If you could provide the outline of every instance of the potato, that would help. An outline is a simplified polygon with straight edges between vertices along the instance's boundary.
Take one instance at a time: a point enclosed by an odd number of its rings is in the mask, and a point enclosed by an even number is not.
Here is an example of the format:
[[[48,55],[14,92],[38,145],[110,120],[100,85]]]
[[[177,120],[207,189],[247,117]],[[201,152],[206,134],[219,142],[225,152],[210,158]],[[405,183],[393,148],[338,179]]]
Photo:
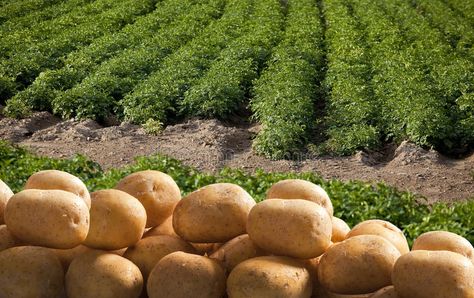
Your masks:
[[[466,298],[470,298],[474,297],[474,265],[465,257],[457,253],[449,251],[438,251],[416,250],[402,256],[396,262],[393,270],[392,279],[393,284],[399,297],[420,298],[447,297]]]
[[[13,195],[13,193],[9,187],[1,180],[0,181],[0,225],[4,224],[4,211],[8,201]]]
[[[340,242],[346,239],[347,234],[349,233],[351,229],[350,228],[347,224],[346,222],[341,219],[336,217],[332,217],[332,236],[331,241],[334,243]]]
[[[233,268],[240,263],[248,259],[266,254],[250,240],[248,234],[244,234],[233,239],[224,244],[209,256],[212,260],[213,259],[220,261],[228,272],[232,271]]]
[[[82,254],[86,252],[91,251],[91,249],[83,245],[79,245],[75,247],[70,249],[50,249],[56,256],[58,258],[62,265],[65,272],[67,271],[73,259]]]
[[[77,177],[69,173],[57,170],[44,170],[36,173],[29,177],[23,189],[31,189],[54,190],[62,190],[73,193],[83,199],[89,209],[91,204],[90,194],[85,184]]]
[[[203,255],[207,255],[208,256],[221,247],[222,243],[190,243],[193,247],[196,250],[197,254]]]
[[[474,249],[472,245],[468,240],[463,237],[451,232],[443,231],[431,231],[433,232],[428,232],[421,235],[414,241],[412,250],[443,250],[455,252],[460,254],[470,259],[474,265]]]
[[[91,221],[89,233],[84,243],[88,247],[107,250],[115,250],[127,247],[133,245],[141,239],[145,228],[146,220],[146,211],[142,204],[134,197],[122,191],[114,189],[96,191],[91,194],[91,207],[90,211]]]
[[[403,233],[399,228],[387,221],[374,219],[376,220],[367,220],[360,223],[353,227],[351,231],[347,234],[346,238],[361,235],[377,235],[382,237],[391,242],[400,252],[402,254],[408,253],[410,250],[406,239]]]
[[[168,175],[158,171],[149,170],[133,173],[120,180],[115,188],[125,192],[137,198],[144,205],[147,215],[147,220],[146,227],[154,227],[163,223],[168,217],[172,215],[175,206],[181,198],[181,193],[179,188],[173,179]]]
[[[86,238],[89,228],[89,209],[83,200],[72,193],[61,190],[43,190],[29,189],[20,192],[11,197],[6,207],[5,214],[5,221],[8,228],[13,235],[28,244],[54,248],[69,249],[81,244]]]
[[[22,241],[21,241],[11,234],[6,225],[0,225],[0,251],[2,251],[12,247],[18,246],[22,245]]]
[[[128,248],[125,252],[123,256],[131,261],[138,266],[143,275],[145,282],[147,279],[149,274],[156,264],[165,256],[173,252],[180,251],[191,253],[195,253],[194,249],[191,245],[179,238],[173,236],[163,235],[153,236],[141,239],[133,246]]]
[[[256,204],[252,198],[244,189],[237,185],[228,183],[218,183],[203,187],[191,193],[182,199],[176,206],[173,216],[173,226],[176,233],[186,241],[201,243],[208,243],[225,242],[235,237],[246,233],[246,224],[249,211]]]
[[[190,297],[197,298],[218,298],[223,297],[225,290],[225,274],[223,269],[216,261],[202,256],[190,254],[183,252],[174,252],[162,258],[150,273],[147,284],[147,293],[150,298],[186,298]]]
[[[331,201],[328,195],[325,190],[318,185],[308,181],[299,179],[286,179],[273,184],[267,192],[266,199],[271,199],[275,198],[280,199],[302,199],[314,202],[320,205],[326,209],[332,217],[333,213],[333,206]]]
[[[237,265],[230,274],[227,281],[227,291],[229,298],[245,298],[249,297],[270,298],[296,298],[311,297],[312,289],[311,277],[303,262],[286,257],[272,256],[264,256],[253,258],[245,261]]]
[[[12,247],[0,253],[0,297],[5,298],[16,298],[21,297],[25,298],[50,297],[63,297],[65,293],[64,286],[64,272],[60,262],[54,254],[47,248],[28,246]]]
[[[322,291],[324,292],[321,292],[320,296],[314,296],[312,297],[323,298],[370,298],[373,293],[365,294],[348,295],[332,293],[327,291]]]
[[[68,298],[94,298],[98,297],[105,298],[120,298],[139,297],[143,287],[143,278],[138,267],[130,261],[118,255],[102,251],[92,250],[82,254],[75,258],[70,265],[66,275],[66,289]],[[92,199],[92,209],[94,204]]]
[[[159,225],[148,230],[143,236],[144,237],[154,236],[161,235],[167,235],[172,236],[179,237],[174,230],[172,222],[172,216],[169,216],[164,222]]]
[[[400,257],[400,253],[393,244],[381,236],[371,235],[362,235],[349,238],[330,247],[321,258],[318,268],[318,275],[319,281],[324,288],[333,293],[350,295],[371,293],[381,288],[391,284],[391,273],[396,260]]]
[[[385,287],[376,292],[372,294],[369,298],[398,298],[398,296],[395,290],[394,286],[387,286],[389,287]]]
[[[322,256],[318,256],[320,257],[304,260],[303,262],[310,275],[312,283],[312,297],[317,297],[317,298],[325,296],[326,292],[322,287],[319,282],[318,277],[318,268],[320,260]]]
[[[274,199],[261,201],[251,210],[248,219],[247,230],[251,240],[258,246],[270,253],[277,255],[288,256],[297,258],[306,259],[317,257],[326,251],[331,242],[332,225],[331,218],[327,211],[319,205],[311,201],[294,199],[290,200]]]

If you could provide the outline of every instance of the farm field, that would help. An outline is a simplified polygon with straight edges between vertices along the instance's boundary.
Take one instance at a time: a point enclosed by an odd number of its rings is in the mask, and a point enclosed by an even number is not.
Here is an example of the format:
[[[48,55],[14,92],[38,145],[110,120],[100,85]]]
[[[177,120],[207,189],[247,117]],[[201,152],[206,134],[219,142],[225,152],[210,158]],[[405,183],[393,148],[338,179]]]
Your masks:
[[[65,119],[91,119],[103,124],[113,119],[142,125],[149,132],[159,133],[163,128],[193,118],[216,119],[231,123],[252,122],[261,126],[251,145],[255,152],[271,159],[289,158],[300,151],[317,155],[352,155],[360,150],[380,150],[388,144],[400,144],[404,139],[427,149],[433,148],[444,154],[457,157],[472,152],[474,141],[474,2],[457,0],[397,0],[393,1],[343,0],[262,0],[258,1],[246,0],[72,0],[66,1],[20,0],[2,2],[0,9],[0,103],[6,116],[23,117],[35,111],[47,111]]]

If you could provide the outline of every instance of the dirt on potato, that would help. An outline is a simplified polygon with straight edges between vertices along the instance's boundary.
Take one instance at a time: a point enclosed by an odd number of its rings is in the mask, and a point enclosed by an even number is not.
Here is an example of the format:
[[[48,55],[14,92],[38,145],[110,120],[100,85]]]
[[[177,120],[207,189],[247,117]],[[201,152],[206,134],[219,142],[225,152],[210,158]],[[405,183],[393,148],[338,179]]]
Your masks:
[[[181,160],[186,164],[207,172],[215,172],[224,167],[240,168],[250,173],[259,168],[269,171],[309,171],[316,172],[326,178],[335,178],[345,180],[359,180],[371,182],[383,181],[402,190],[408,190],[425,196],[430,202],[441,201],[450,202],[474,197],[474,180],[472,174],[474,170],[474,155],[459,159],[448,158],[433,150],[428,151],[408,142],[404,142],[398,146],[388,145],[380,152],[361,152],[349,157],[316,157],[308,155],[301,155],[292,160],[269,160],[254,153],[251,146],[253,138],[259,129],[259,125],[246,123],[229,125],[216,120],[190,119],[178,124],[168,126],[158,136],[149,135],[139,126],[126,123],[108,126],[103,126],[92,120],[83,121],[61,120],[46,112],[39,112],[25,119],[0,118],[0,138],[29,148],[40,155],[59,158],[67,158],[77,154],[82,154],[97,162],[105,169],[122,166],[133,162],[134,157],[159,153]]]

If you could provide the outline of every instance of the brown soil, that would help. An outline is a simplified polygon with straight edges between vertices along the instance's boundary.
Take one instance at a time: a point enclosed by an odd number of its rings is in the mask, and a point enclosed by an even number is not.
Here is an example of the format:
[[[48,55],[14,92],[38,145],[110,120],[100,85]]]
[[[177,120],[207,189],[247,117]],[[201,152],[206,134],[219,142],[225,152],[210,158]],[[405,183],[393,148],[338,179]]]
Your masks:
[[[259,129],[258,125],[248,125],[230,126],[215,120],[202,120],[192,119],[180,124],[169,126],[158,136],[147,135],[139,126],[124,123],[117,126],[104,127],[93,121],[76,122],[71,120],[63,121],[45,112],[40,112],[26,119],[19,120],[0,117],[0,138],[29,147],[35,152],[41,155],[63,158],[70,157],[77,153],[85,155],[102,165],[105,169],[122,166],[132,162],[135,156],[161,153],[178,159],[201,170],[214,172],[224,167],[240,168],[246,171],[251,172],[258,168],[268,171],[314,171],[326,178],[335,178],[344,180],[383,181],[390,185],[424,195],[430,202],[459,200],[474,197],[474,180],[471,174],[474,169],[474,155],[460,160],[447,158],[434,151],[427,151],[405,141],[399,147],[389,146],[381,152],[360,152],[350,157],[314,157],[302,156],[297,160],[290,161],[286,160],[271,161],[255,154],[251,148],[251,140]]]

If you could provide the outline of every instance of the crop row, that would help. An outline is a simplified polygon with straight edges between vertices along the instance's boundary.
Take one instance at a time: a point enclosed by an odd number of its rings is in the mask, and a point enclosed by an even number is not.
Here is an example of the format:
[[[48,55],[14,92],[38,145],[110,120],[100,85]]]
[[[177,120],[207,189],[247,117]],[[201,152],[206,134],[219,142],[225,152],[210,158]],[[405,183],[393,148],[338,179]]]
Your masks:
[[[277,47],[271,57],[267,68],[263,72],[260,78],[255,82],[254,91],[255,96],[251,101],[251,107],[255,117],[262,125],[262,129],[256,138],[254,144],[255,150],[272,158],[281,158],[301,147],[305,142],[310,131],[313,127],[315,119],[315,102],[321,100],[318,96],[318,87],[316,83],[321,76],[323,52],[322,47],[322,41],[323,35],[319,9],[314,0],[289,1],[285,33],[282,41]]]
[[[164,60],[160,68],[144,81],[137,85],[132,92],[125,97],[123,103],[125,118],[132,121],[139,122],[156,121],[165,122],[169,114],[176,114],[178,104],[182,99],[185,93],[209,68],[214,60],[218,57],[220,52],[230,44],[232,40],[236,39],[249,29],[248,24],[252,18],[257,18],[267,10],[266,6],[272,2],[278,2],[271,0],[264,0],[260,1],[229,1],[229,8],[221,19],[215,22],[200,35],[171,55]]]
[[[37,10],[32,11],[24,15],[10,18],[2,24],[0,26],[0,33],[2,36],[6,36],[16,31],[28,29],[33,30],[32,26],[33,27],[43,22],[52,20],[70,12],[73,8],[77,7],[81,7],[87,5],[94,0],[68,0],[70,1],[61,2],[55,5],[50,6]]]
[[[52,102],[53,110],[65,117],[92,118],[102,118],[116,111],[119,101],[139,82],[146,79],[149,75],[159,67],[163,59],[191,40],[215,20],[221,17],[225,2],[221,0],[212,0],[210,1],[203,1],[198,5],[191,7],[187,14],[182,15],[173,22],[157,31],[151,39],[147,40],[138,47],[128,49],[101,64],[83,80],[72,88],[60,93]]]
[[[0,14],[0,24],[13,18],[22,16],[27,14],[35,10],[42,9],[46,8],[60,2],[60,0],[24,0],[22,1],[5,1],[9,3],[7,3],[1,7]]]
[[[147,13],[154,8],[154,1],[150,0],[134,1],[128,0],[114,6],[97,15],[93,15],[86,18],[84,23],[55,35],[53,38],[38,42],[36,42],[25,51],[17,52],[11,55],[8,60],[3,63],[2,73],[8,76],[11,76],[25,85],[29,84],[42,70],[50,68],[55,68],[59,63],[58,59],[64,56],[68,53],[82,46],[89,44],[92,40],[105,34],[109,34],[114,32],[122,26],[135,20],[137,16]]]
[[[464,15],[469,21],[471,25],[474,25],[474,4],[472,1],[460,0],[444,0],[446,3],[456,10],[456,12]]]
[[[430,26],[429,22],[420,15],[404,0],[396,3],[388,2],[383,2],[383,8],[392,19],[397,21],[400,28],[404,33],[405,39],[410,45],[409,53],[425,74],[425,78],[429,80],[440,107],[439,112],[444,111],[445,115],[449,117],[449,121],[439,123],[439,128],[449,133],[440,135],[436,130],[433,134],[427,136],[430,145],[434,145],[439,148],[445,148],[449,150],[455,148],[461,148],[474,141],[474,133],[470,127],[464,127],[463,122],[468,121],[472,122],[471,116],[460,109],[459,102],[466,100],[471,101],[470,108],[474,108],[472,100],[474,96],[474,61],[468,59],[453,51],[440,32]]]
[[[186,91],[180,109],[188,115],[195,115],[209,117],[225,118],[234,113],[245,104],[245,100],[248,96],[253,80],[257,78],[259,72],[263,67],[276,43],[281,39],[281,33],[284,20],[280,5],[277,1],[268,1],[257,7],[254,15],[246,28],[246,33],[233,41],[220,53],[218,58],[211,64],[208,71],[194,83],[192,87]]]
[[[364,33],[361,29],[359,24],[343,1],[339,0],[326,0],[324,4],[324,14],[326,18],[326,26],[325,37],[327,49],[327,71],[324,83],[326,90],[326,117],[325,122],[327,138],[323,150],[340,154],[350,154],[357,150],[364,148],[373,148],[378,145],[380,138],[380,131],[378,124],[380,113],[380,105],[374,95],[370,81],[372,71],[368,54]]]
[[[417,0],[415,4],[416,9],[422,12],[423,16],[427,18],[433,26],[443,32],[446,38],[447,42],[461,54],[468,57],[472,60],[474,59],[474,28],[465,17],[451,10],[447,4],[440,0]]]
[[[95,40],[89,45],[71,53],[64,60],[64,66],[57,69],[49,69],[41,73],[29,87],[15,95],[10,102],[10,107],[14,105],[22,107],[28,111],[38,109],[42,106],[50,106],[51,102],[63,91],[70,89],[80,82],[91,73],[98,68],[100,64],[120,54],[127,49],[133,49],[142,46],[146,43],[150,45],[155,44],[153,37],[161,28],[165,28],[171,24],[177,18],[181,18],[187,14],[196,1],[192,0],[174,1],[176,0],[169,0],[163,2],[160,7],[149,14],[140,17],[132,24],[127,25],[120,31],[114,34],[109,34]]]

